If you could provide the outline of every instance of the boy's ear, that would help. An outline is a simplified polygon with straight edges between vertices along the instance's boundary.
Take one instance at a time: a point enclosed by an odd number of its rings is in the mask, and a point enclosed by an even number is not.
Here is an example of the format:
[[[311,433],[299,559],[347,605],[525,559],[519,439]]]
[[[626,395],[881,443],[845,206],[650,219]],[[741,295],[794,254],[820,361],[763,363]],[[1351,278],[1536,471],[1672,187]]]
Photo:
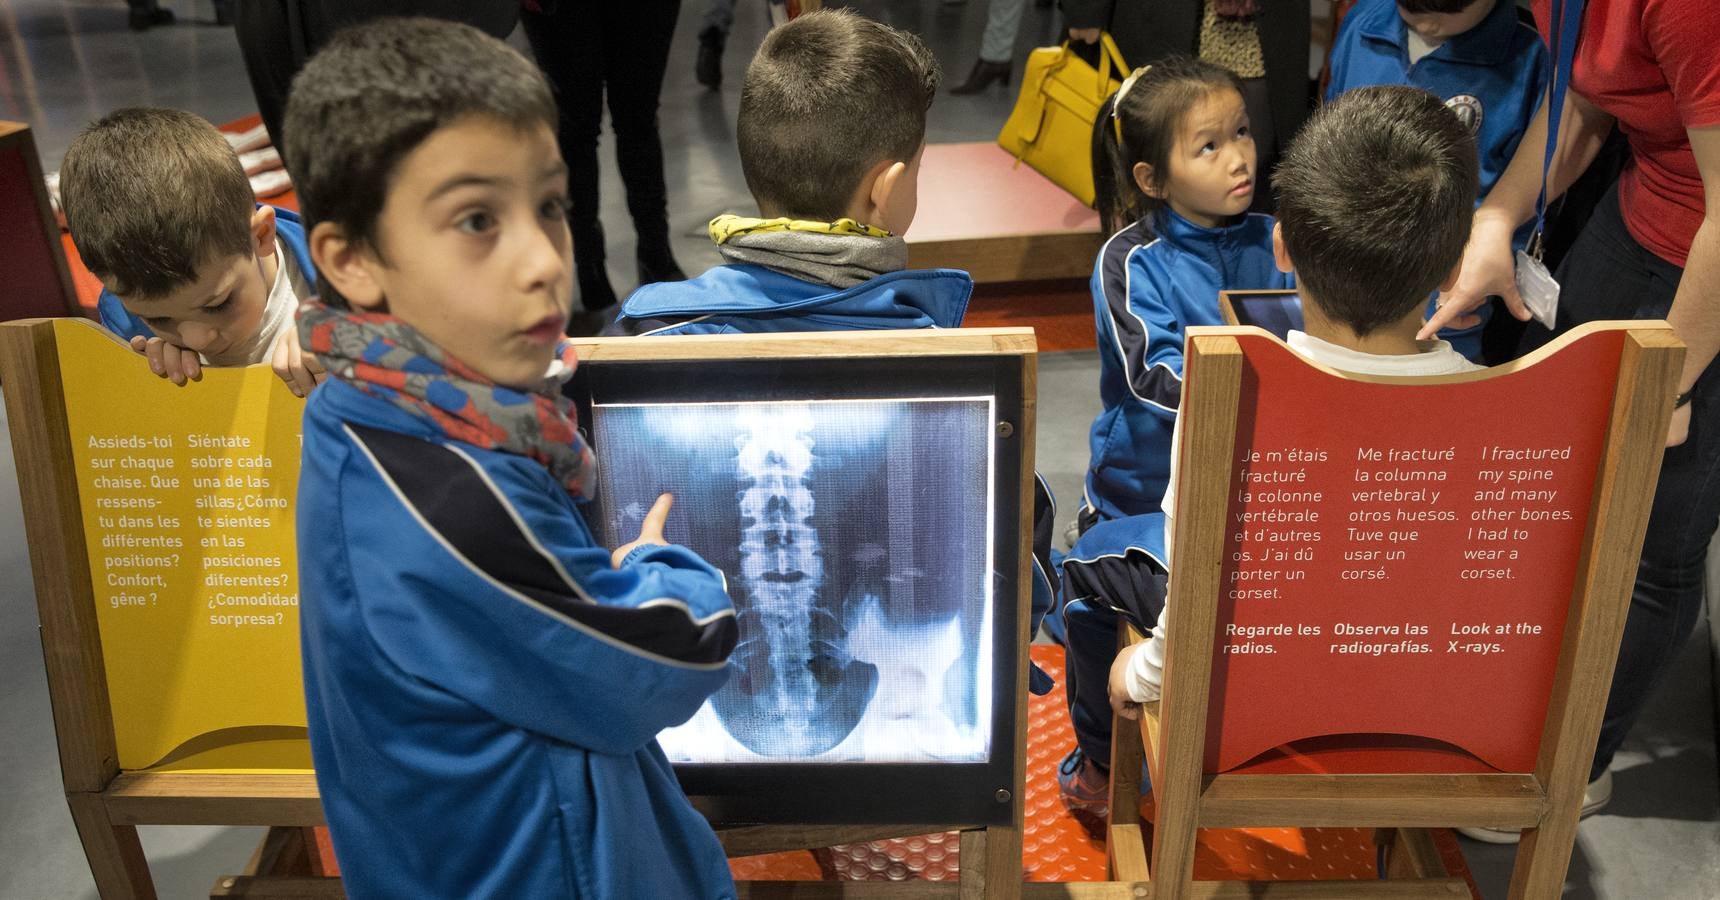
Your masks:
[[[1139,190],[1148,197],[1158,200],[1165,200],[1165,192],[1155,181],[1155,175],[1153,166],[1143,162],[1137,162],[1130,171]]]
[[[882,170],[873,178],[870,200],[874,207],[881,210],[887,208],[891,197],[896,193],[907,170],[905,162],[898,161],[881,165]]]
[[[250,230],[253,241],[254,254],[259,258],[271,256],[275,253],[276,234],[277,228],[275,208],[266,204],[257,205],[250,221]]]
[[[886,228],[883,221],[884,214],[890,207],[890,201],[900,190],[908,167],[906,163],[900,161],[879,163],[870,174],[870,188],[867,199],[871,214],[862,223]]]
[[[376,277],[376,270],[380,263],[371,251],[352,242],[338,224],[322,222],[313,227],[308,240],[310,253],[320,277],[332,285],[338,293],[356,307],[367,310],[386,311],[386,299],[380,283]]]
[[[1281,223],[1275,223],[1272,233],[1273,254],[1277,268],[1284,273],[1295,274],[1295,267],[1283,240]]]

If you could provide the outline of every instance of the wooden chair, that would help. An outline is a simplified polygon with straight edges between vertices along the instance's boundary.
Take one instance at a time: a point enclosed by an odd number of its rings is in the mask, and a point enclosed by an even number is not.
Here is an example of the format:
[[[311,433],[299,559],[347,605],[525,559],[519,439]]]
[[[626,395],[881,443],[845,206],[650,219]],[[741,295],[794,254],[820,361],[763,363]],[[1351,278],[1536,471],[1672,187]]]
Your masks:
[[[1134,810],[1143,748],[1157,809],[1150,859],[1134,824],[1113,823],[1109,836],[1119,878],[1152,881],[1154,898],[1234,896],[1468,897],[1463,881],[1446,876],[1421,828],[1470,826],[1523,829],[1509,893],[1515,899],[1559,896],[1630,598],[1683,348],[1664,323],[1590,323],[1521,360],[1478,373],[1415,379],[1345,375],[1304,361],[1259,328],[1191,328],[1188,343],[1169,598],[1170,619],[1162,703],[1147,706],[1138,723],[1116,720],[1112,810]],[[1388,881],[1222,885],[1191,881],[1197,829],[1249,826],[1398,828]]]
[[[4,272],[7,284],[0,292],[0,321],[37,316],[80,315],[68,266],[61,248],[60,230],[48,196],[38,153],[28,126],[19,122],[0,121],[0,272]]]

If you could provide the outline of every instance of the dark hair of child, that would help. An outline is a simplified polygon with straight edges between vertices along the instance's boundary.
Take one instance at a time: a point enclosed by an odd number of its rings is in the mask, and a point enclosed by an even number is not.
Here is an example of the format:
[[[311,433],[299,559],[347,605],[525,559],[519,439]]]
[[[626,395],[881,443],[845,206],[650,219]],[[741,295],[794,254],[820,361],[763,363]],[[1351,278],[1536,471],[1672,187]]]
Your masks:
[[[1155,185],[1162,185],[1168,176],[1172,147],[1184,115],[1206,96],[1220,90],[1242,91],[1241,83],[1233,73],[1224,67],[1192,58],[1173,56],[1145,68],[1123,94],[1120,110],[1116,93],[1106,100],[1095,119],[1091,148],[1096,204],[1105,233],[1114,232],[1162,208],[1164,201],[1147,196],[1138,186],[1131,171],[1138,162],[1150,165]]]
[[[550,88],[535,65],[502,42],[472,27],[424,18],[384,18],[342,30],[306,64],[294,79],[285,116],[289,160],[307,231],[324,221],[338,225],[355,245],[378,251],[375,231],[395,169],[407,155],[439,129],[467,117],[482,117],[521,132],[539,123],[555,129],[558,114]],[[325,280],[320,291],[322,301],[337,307],[349,306]]]
[[[826,221],[843,216],[863,177],[880,162],[910,161],[924,144],[927,112],[941,81],[941,68],[932,53],[915,35],[837,8],[810,12],[769,32],[746,71],[735,132],[744,177],[763,214]]]
[[[1479,177],[1476,144],[1468,128],[1433,94],[1408,86],[1375,86],[1354,90],[1316,111],[1290,145],[1275,173],[1279,227],[1301,287],[1330,319],[1347,325],[1359,337],[1399,320],[1421,306],[1457,265],[1469,236]]]
[[[61,168],[61,194],[68,227],[84,264],[118,294],[157,297],[197,279],[198,267],[223,256],[248,256],[252,251],[251,219],[256,199],[238,157],[214,125],[190,113],[166,108],[128,108],[116,110],[85,128],[68,146]]]
[[[1403,11],[1413,14],[1454,14],[1462,11],[1474,4],[1486,0],[1397,0],[1397,4]]]

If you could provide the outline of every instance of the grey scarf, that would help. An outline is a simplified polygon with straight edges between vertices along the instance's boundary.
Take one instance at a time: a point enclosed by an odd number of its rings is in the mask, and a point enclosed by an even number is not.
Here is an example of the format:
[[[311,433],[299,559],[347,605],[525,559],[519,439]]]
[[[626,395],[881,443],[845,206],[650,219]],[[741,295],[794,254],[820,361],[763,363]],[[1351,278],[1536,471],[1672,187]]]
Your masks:
[[[898,236],[880,237],[788,231],[770,231],[735,235],[717,247],[727,262],[759,265],[782,274],[846,290],[883,274],[904,270],[907,265],[906,241]]]

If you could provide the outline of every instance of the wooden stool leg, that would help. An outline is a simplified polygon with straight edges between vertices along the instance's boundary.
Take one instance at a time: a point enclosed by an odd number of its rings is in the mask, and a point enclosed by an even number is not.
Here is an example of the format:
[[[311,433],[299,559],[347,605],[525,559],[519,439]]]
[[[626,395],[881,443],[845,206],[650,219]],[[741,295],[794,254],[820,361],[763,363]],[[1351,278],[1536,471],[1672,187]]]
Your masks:
[[[1433,879],[1447,877],[1449,874],[1429,830],[1420,828],[1376,829],[1376,840],[1386,847],[1387,870],[1382,877],[1389,879]]]
[[[1022,879],[1022,842],[1020,829],[1013,826],[991,826],[983,829],[965,830],[960,833],[960,900],[1017,900],[1021,895]]]
[[[135,826],[116,826],[110,822],[101,797],[95,794],[72,793],[67,795],[67,800],[100,896],[104,900],[156,900],[156,892]]]
[[[1574,806],[1566,816],[1548,816],[1549,821],[1538,828],[1524,830],[1521,836],[1508,889],[1509,900],[1558,896],[1563,887],[1574,845],[1578,814]]]
[[[274,826],[269,828],[243,871],[243,875],[268,877],[289,876],[313,876],[311,863],[310,846],[307,842],[313,829],[300,827]]]
[[[1113,714],[1112,744],[1110,766],[1110,798],[1108,802],[1108,825],[1106,832],[1108,877],[1112,880],[1135,882],[1148,880],[1148,858],[1140,825],[1141,771],[1145,754],[1139,722]]]

